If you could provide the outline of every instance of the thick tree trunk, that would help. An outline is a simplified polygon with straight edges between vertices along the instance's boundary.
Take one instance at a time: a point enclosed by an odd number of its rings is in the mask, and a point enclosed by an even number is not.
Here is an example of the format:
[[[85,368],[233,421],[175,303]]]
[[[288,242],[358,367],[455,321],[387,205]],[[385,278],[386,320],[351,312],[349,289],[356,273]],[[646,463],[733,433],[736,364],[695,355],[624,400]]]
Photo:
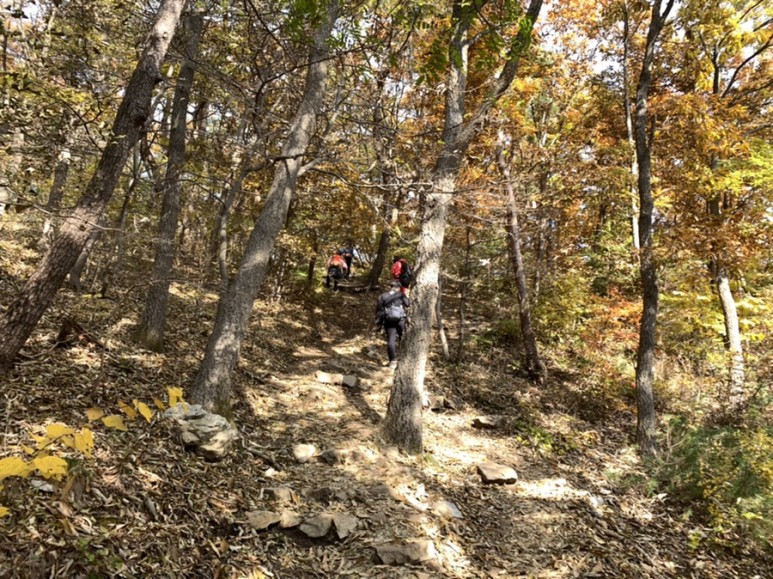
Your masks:
[[[213,332],[190,393],[191,400],[200,403],[208,409],[225,416],[230,416],[231,375],[238,362],[241,344],[247,328],[253,304],[265,276],[276,239],[285,222],[304,155],[315,131],[317,114],[323,103],[328,72],[328,39],[338,15],[338,3],[334,1],[329,5],[328,17],[316,30],[310,54],[305,90],[275,170],[274,178],[263,209],[254,227],[236,275],[219,300]]]
[[[651,82],[651,71],[657,39],[675,0],[669,0],[663,14],[660,9],[663,0],[655,0],[645,48],[645,54],[636,94],[635,138],[637,161],[639,170],[638,179],[639,202],[640,270],[643,303],[636,371],[637,411],[637,439],[641,452],[645,455],[655,454],[657,450],[656,432],[657,428],[657,418],[654,406],[653,386],[656,337],[655,332],[659,297],[653,243],[653,214],[654,204],[651,186],[651,161],[652,145],[647,134],[648,113],[647,100]]]
[[[187,15],[184,20],[185,44],[185,53],[173,99],[167,166],[163,184],[163,197],[154,264],[153,276],[137,332],[137,342],[152,351],[161,352],[164,347],[164,336],[167,316],[170,280],[175,254],[175,243],[180,207],[180,178],[185,161],[186,135],[188,104],[196,67],[196,58],[201,35],[203,18],[202,14],[193,12]]]
[[[506,226],[512,264],[517,288],[519,311],[519,318],[525,353],[525,368],[530,377],[539,381],[543,380],[547,373],[547,369],[541,360],[531,319],[529,299],[526,277],[521,248],[520,233],[517,204],[511,179],[509,167],[505,159],[503,147],[504,143],[500,142],[498,146],[497,157],[500,171],[504,179],[507,221]]]
[[[111,137],[101,157],[94,175],[71,215],[66,220],[49,250],[41,260],[17,298],[8,308],[0,321],[0,372],[7,371],[11,366],[15,357],[50,304],[68,272],[100,220],[116,186],[130,149],[137,141],[147,116],[153,89],[161,79],[160,67],[172,37],[185,0],[163,0],[141,58],[127,86],[113,125]]]
[[[454,0],[451,38],[449,46],[449,72],[446,91],[444,128],[441,141],[443,145],[433,172],[431,191],[425,194],[415,271],[416,278],[412,296],[411,323],[403,338],[399,365],[395,374],[382,431],[384,440],[410,453],[421,453],[423,448],[422,401],[424,390],[424,379],[431,336],[432,317],[437,297],[439,272],[448,208],[451,203],[462,158],[473,138],[477,135],[496,104],[515,78],[521,56],[529,46],[533,25],[541,8],[542,0],[532,0],[527,13],[512,44],[501,72],[477,110],[465,122],[465,104],[468,56],[468,32],[478,12],[462,0]]]

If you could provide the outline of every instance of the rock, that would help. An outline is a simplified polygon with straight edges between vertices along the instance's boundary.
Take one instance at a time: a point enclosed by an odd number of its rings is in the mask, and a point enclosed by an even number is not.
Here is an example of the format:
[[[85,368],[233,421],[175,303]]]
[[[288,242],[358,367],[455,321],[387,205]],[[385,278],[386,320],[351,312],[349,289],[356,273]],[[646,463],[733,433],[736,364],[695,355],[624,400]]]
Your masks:
[[[343,375],[342,378],[341,384],[349,388],[355,388],[358,386],[359,380],[358,376],[352,375]]]
[[[456,408],[455,404],[444,396],[429,395],[426,399],[429,410],[436,412],[441,412],[445,410],[455,410]]]
[[[508,466],[488,462],[477,465],[477,471],[484,483],[489,484],[509,484],[517,482],[517,472],[512,468]]]
[[[206,459],[212,461],[220,460],[228,453],[239,436],[237,430],[222,416],[206,411],[200,405],[194,404],[180,403],[165,411],[164,417],[175,421],[179,429],[180,439],[186,448],[192,448]]]
[[[507,417],[505,416],[493,415],[495,416],[483,416],[475,418],[472,423],[472,426],[476,428],[487,429],[494,429],[501,428],[506,425]]]
[[[300,531],[312,538],[320,538],[325,536],[329,532],[333,522],[333,518],[331,515],[323,513],[310,518],[303,521],[299,528]]]
[[[283,517],[279,514],[271,511],[253,511],[246,514],[249,525],[255,529],[260,530],[264,530],[275,524],[280,523]]]
[[[279,526],[283,529],[293,528],[299,526],[303,521],[302,517],[294,511],[288,510],[284,510],[280,516]]]
[[[278,487],[270,487],[263,489],[263,497],[280,502],[296,502],[297,496],[291,488],[286,486],[280,486]]]
[[[292,451],[294,458],[300,463],[306,463],[317,454],[317,449],[314,445],[310,444],[297,444],[293,446]]]
[[[318,382],[325,384],[342,385],[351,388],[357,387],[359,380],[358,376],[339,373],[330,373],[322,371],[316,371],[315,376]]]
[[[345,450],[333,449],[328,449],[319,454],[318,460],[330,465],[342,464],[346,463],[349,457],[349,451]]]
[[[348,536],[357,528],[358,522],[358,518],[345,514],[336,514],[332,516],[338,538],[342,540]]]
[[[375,546],[376,552],[378,557],[383,564],[392,565],[399,565],[424,562],[432,560],[438,556],[433,542],[426,540],[414,540],[403,543],[387,543]]]
[[[433,503],[430,508],[435,515],[445,518],[451,518],[462,519],[464,518],[461,512],[453,502],[445,500],[441,500]]]
[[[31,479],[30,482],[31,487],[38,491],[48,493],[54,493],[56,489],[53,485],[42,480],[38,479]]]

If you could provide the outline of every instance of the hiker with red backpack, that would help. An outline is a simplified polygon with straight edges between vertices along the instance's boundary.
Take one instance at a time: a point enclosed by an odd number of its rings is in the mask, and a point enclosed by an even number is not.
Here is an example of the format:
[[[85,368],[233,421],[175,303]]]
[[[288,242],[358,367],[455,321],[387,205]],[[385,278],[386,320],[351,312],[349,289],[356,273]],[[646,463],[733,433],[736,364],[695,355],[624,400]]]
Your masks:
[[[390,290],[380,295],[377,303],[375,319],[375,330],[379,332],[382,328],[386,331],[387,341],[388,364],[393,370],[397,365],[397,349],[398,343],[402,336],[407,322],[407,310],[410,306],[410,299],[404,294],[400,281],[394,280],[391,284]]]
[[[393,258],[393,264],[390,270],[391,275],[393,279],[399,282],[402,294],[407,294],[407,290],[411,282],[413,275],[412,269],[406,260],[400,256],[396,255]]]
[[[340,279],[344,278],[349,269],[341,250],[339,250],[329,259],[326,265],[327,269],[327,275],[325,279],[325,286],[330,289],[331,285],[331,278],[333,281],[333,289],[338,290],[338,283]]]

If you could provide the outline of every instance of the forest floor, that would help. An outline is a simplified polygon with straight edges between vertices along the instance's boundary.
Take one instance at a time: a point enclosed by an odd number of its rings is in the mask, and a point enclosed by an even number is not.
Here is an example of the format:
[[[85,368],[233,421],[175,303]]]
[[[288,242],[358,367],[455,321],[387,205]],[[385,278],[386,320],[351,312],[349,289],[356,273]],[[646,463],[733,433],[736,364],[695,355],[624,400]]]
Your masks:
[[[63,290],[24,350],[16,370],[2,382],[3,440],[0,457],[23,456],[49,423],[60,422],[76,428],[87,426],[95,432],[95,450],[89,459],[67,450],[70,473],[60,481],[37,478],[5,478],[0,501],[10,512],[0,520],[0,577],[415,577],[524,577],[547,578],[612,577],[773,578],[771,560],[740,545],[728,550],[700,541],[701,527],[683,518],[664,495],[648,496],[624,481],[647,479],[630,440],[633,414],[624,412],[600,421],[583,407],[571,374],[555,371],[542,387],[517,377],[502,359],[471,349],[463,366],[448,365],[434,352],[428,368],[427,390],[448,400],[444,407],[424,414],[426,453],[413,458],[378,445],[378,424],[385,411],[390,385],[383,337],[370,333],[375,294],[321,291],[305,302],[257,303],[236,376],[234,413],[243,441],[222,462],[210,463],[180,447],[169,424],[157,413],[151,422],[127,419],[127,431],[108,429],[100,421],[88,422],[89,408],[120,415],[119,402],[166,400],[167,387],[187,387],[194,373],[214,318],[216,294],[179,282],[173,287],[166,354],[156,354],[136,348],[129,338],[144,296],[142,285],[127,283],[109,300]],[[249,522],[248,512],[285,510],[307,517],[326,512],[356,517],[356,527],[342,540],[334,533],[314,540],[293,529],[256,530]],[[5,307],[28,274],[36,253],[13,240],[6,230],[0,237],[0,303]],[[432,541],[434,557],[421,565],[388,566],[377,563],[376,546],[416,539]],[[520,480],[511,485],[483,485],[475,466],[487,461],[513,466]],[[348,458],[333,464],[314,459],[301,464],[292,455],[293,446],[301,443],[348,452]],[[320,383],[318,370],[359,376],[357,387]],[[65,318],[81,325],[66,347],[57,347],[56,339]],[[497,429],[474,428],[476,417],[505,416]],[[451,516],[449,502],[459,509],[461,518]],[[288,489],[283,495],[265,491],[280,487]]]

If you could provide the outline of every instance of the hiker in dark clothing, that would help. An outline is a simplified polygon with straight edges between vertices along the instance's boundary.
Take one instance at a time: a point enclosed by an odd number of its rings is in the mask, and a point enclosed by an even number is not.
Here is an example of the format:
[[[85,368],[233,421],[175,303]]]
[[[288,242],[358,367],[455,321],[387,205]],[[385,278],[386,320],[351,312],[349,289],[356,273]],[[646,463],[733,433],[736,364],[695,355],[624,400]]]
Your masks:
[[[410,306],[410,300],[401,290],[401,283],[396,280],[392,282],[390,290],[380,295],[377,303],[375,319],[375,330],[385,329],[387,338],[388,365],[392,368],[397,368],[397,345],[403,334],[407,320],[407,310]]]
[[[351,247],[341,248],[340,252],[343,257],[345,261],[347,266],[345,274],[345,278],[347,279],[351,276],[352,268],[352,263],[354,255],[353,249]]]

